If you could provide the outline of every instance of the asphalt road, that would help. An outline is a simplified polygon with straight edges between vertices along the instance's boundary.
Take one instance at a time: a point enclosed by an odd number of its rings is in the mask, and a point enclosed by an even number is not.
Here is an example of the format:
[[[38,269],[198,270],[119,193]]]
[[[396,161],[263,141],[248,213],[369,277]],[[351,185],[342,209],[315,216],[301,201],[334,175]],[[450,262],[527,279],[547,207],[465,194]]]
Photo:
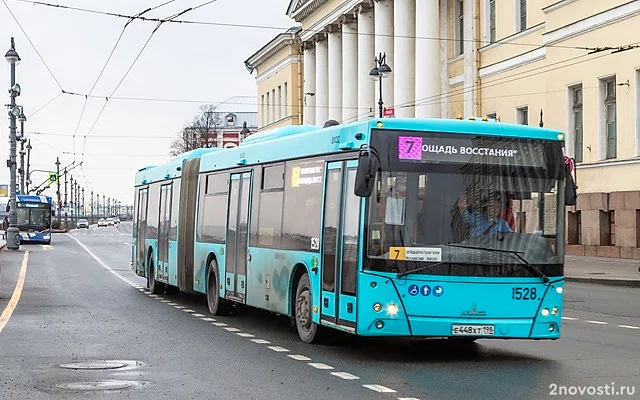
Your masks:
[[[639,289],[568,283],[565,292],[566,299],[562,338],[557,341],[523,341],[481,340],[475,345],[461,345],[439,340],[368,340],[341,335],[334,344],[321,346],[303,344],[289,328],[287,318],[253,310],[229,317],[210,317],[201,298],[194,296],[152,296],[146,293],[145,280],[130,272],[130,225],[124,223],[116,227],[84,230],[55,235],[51,246],[23,245],[20,252],[0,251],[0,312],[6,309],[19,277],[25,250],[29,252],[23,291],[18,304],[4,328],[0,318],[0,398],[26,399],[91,398],[312,399],[508,399],[581,398],[578,391],[608,384],[614,390],[636,385],[635,395],[621,398],[640,398],[640,293]],[[62,364],[108,360],[107,365],[85,365],[81,367],[108,367],[112,369],[68,369]],[[551,395],[556,392],[576,390],[577,396]],[[119,385],[127,388],[105,390]]]

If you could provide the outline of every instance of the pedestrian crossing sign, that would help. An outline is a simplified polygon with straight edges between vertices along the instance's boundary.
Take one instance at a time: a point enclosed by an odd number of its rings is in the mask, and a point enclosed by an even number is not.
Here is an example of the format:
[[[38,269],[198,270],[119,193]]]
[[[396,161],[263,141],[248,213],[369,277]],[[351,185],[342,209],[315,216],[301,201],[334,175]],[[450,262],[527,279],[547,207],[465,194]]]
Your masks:
[[[53,183],[57,182],[58,178],[58,174],[56,173],[49,173],[49,182]]]

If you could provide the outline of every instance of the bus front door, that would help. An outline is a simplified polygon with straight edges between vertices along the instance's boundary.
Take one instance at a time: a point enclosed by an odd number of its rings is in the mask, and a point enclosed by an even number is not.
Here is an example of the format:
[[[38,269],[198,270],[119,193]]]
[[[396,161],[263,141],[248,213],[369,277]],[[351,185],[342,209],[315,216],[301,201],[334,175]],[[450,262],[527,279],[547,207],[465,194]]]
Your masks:
[[[329,163],[327,170],[327,176],[325,190],[325,208],[322,247],[322,272],[321,319],[324,324],[337,325],[351,331],[355,331],[356,321],[356,285],[359,242],[358,228],[359,224],[361,199],[354,194],[354,190],[357,161],[342,161]]]
[[[168,277],[169,239],[171,214],[172,188],[172,184],[167,184],[160,187],[160,203],[158,239],[158,255],[157,276],[160,281],[167,281]]]
[[[136,232],[136,254],[135,271],[138,276],[145,276],[146,258],[146,243],[147,210],[148,188],[143,188],[138,191],[137,212],[136,224],[135,228]]]
[[[248,226],[250,205],[251,183],[251,172],[231,174],[229,193],[229,207],[226,238],[225,281],[225,297],[232,300],[244,303],[246,300],[246,277],[248,234]]]

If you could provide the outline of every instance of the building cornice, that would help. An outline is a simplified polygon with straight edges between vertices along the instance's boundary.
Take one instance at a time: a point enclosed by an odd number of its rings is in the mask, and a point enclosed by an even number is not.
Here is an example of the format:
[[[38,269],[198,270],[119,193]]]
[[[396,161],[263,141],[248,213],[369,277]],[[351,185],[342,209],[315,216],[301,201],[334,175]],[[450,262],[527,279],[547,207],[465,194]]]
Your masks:
[[[302,55],[290,55],[267,69],[256,76],[256,83],[259,84],[272,76],[283,69],[292,64],[302,61]]]
[[[263,62],[271,57],[281,50],[298,42],[298,34],[302,27],[293,27],[286,32],[278,35],[245,61],[245,65],[251,74],[255,68]]]
[[[559,0],[561,1],[557,1],[557,2],[545,7],[542,9],[543,13],[547,14],[548,13],[556,10],[576,1],[577,0]]]
[[[524,30],[503,38],[498,41],[491,43],[479,48],[479,52],[484,52],[498,47],[501,45],[509,43],[535,32],[545,29],[545,23],[543,22]]]
[[[479,77],[483,78],[500,73],[534,62],[544,59],[546,56],[546,47],[540,47],[536,49],[510,58],[481,68],[479,72]]]
[[[295,20],[299,22],[306,18],[319,8],[319,7],[328,2],[328,0],[291,0],[286,15]]]

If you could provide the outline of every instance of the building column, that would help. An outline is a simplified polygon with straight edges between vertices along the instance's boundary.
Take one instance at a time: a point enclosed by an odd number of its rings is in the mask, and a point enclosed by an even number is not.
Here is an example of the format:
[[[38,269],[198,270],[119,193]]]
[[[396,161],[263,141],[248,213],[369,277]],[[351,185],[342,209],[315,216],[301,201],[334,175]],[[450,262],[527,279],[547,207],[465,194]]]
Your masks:
[[[463,97],[464,103],[464,118],[476,115],[476,96],[477,90],[476,86],[477,80],[476,56],[477,47],[475,31],[476,27],[474,18],[475,14],[475,1],[464,1],[464,37],[465,41],[464,46],[464,93]]]
[[[315,124],[322,125],[328,118],[329,93],[328,76],[328,48],[326,40],[318,40],[316,43],[316,78],[315,105],[316,109],[315,116]]]
[[[374,64],[375,52],[374,27],[374,16],[372,10],[365,10],[361,4],[358,9],[358,34],[357,38],[358,62],[358,120],[367,119],[373,117],[376,109],[375,87],[375,83],[368,75]]]
[[[384,107],[393,107],[394,103],[394,81],[393,74],[395,74],[394,53],[394,3],[389,0],[377,0],[375,3],[374,15],[375,21],[375,52],[376,56],[381,53],[386,53],[387,56],[386,61],[392,70],[392,75],[383,79],[383,94]],[[376,85],[376,92],[375,97],[377,100],[380,96],[378,85]],[[377,114],[377,106],[376,108],[376,116]]]
[[[416,0],[416,19],[415,24],[416,28],[415,57],[415,104],[415,118],[439,118],[441,113],[440,104],[440,73],[441,69],[440,60],[440,41],[435,39],[440,37],[440,26],[439,22],[440,8],[438,1],[424,1]]]
[[[304,72],[303,97],[304,103],[303,120],[303,124],[307,125],[311,125],[315,124],[315,119],[316,115],[315,106],[316,80],[316,62],[315,49],[308,43],[304,43],[304,51],[303,55],[304,59],[303,64]]]
[[[352,17],[342,16],[342,112],[341,123],[347,123],[357,121],[359,112],[358,107],[358,48],[357,25]]]
[[[392,66],[392,78],[394,81],[394,104],[397,106],[395,112],[396,117],[403,118],[410,118],[415,116],[414,106],[415,96],[415,68],[416,64],[415,59],[416,43],[415,39],[416,27],[416,0],[394,0],[394,24],[395,28],[394,41],[394,66]],[[418,3],[434,3],[434,1],[423,1],[418,0]]]
[[[331,25],[328,37],[328,87],[329,93],[328,100],[328,119],[332,119],[341,122],[342,118],[342,86],[343,82],[342,65],[343,54],[342,53],[342,37],[341,33],[337,27]],[[320,124],[326,121],[319,121]]]

